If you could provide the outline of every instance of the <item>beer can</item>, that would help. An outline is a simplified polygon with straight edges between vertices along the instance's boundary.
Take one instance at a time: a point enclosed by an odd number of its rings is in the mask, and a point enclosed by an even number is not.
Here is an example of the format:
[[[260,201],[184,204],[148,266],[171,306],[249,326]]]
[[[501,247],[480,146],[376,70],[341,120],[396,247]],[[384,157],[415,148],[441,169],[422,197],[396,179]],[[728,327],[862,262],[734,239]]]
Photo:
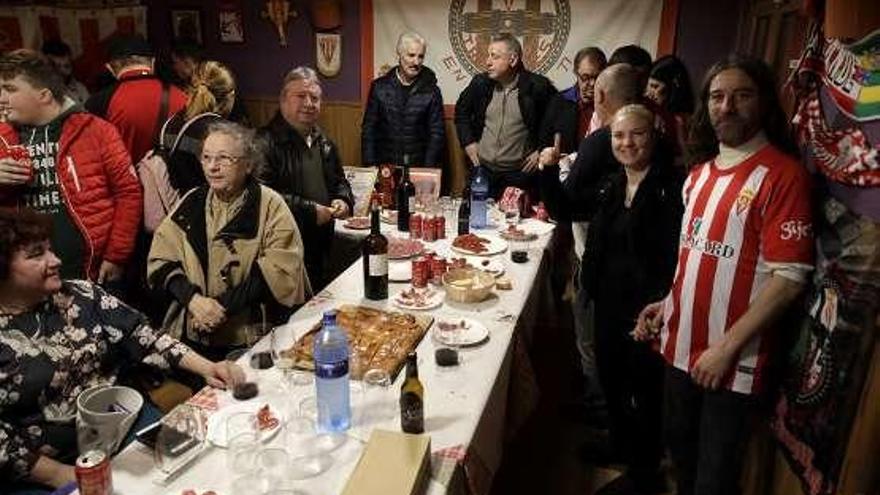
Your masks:
[[[436,217],[432,215],[427,215],[423,217],[422,231],[422,235],[423,239],[427,242],[432,242],[436,240],[435,221]]]
[[[422,288],[427,286],[427,283],[430,276],[430,262],[428,258],[422,256],[412,260],[412,282],[413,287]]]
[[[435,238],[438,239],[446,239],[446,218],[442,215],[437,215],[434,220]]]
[[[431,276],[433,282],[439,284],[442,280],[442,276],[446,273],[447,269],[447,262],[445,258],[437,256],[432,261]]]
[[[113,490],[112,485],[112,475],[109,455],[100,450],[90,450],[78,457],[75,464],[75,474],[80,495],[112,495]]]
[[[410,239],[422,239],[422,224],[423,222],[422,215],[418,213],[411,213],[409,221]]]

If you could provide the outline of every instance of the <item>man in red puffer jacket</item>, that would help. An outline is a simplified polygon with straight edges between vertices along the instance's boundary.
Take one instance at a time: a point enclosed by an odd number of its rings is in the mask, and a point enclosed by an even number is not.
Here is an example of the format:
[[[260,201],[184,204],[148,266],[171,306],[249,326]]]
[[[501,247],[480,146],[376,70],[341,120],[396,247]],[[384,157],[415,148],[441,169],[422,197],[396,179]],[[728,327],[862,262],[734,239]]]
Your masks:
[[[87,278],[106,285],[121,280],[124,266],[132,252],[142,213],[142,193],[132,162],[116,128],[110,123],[86,113],[65,94],[63,82],[43,56],[31,50],[17,50],[0,57],[0,108],[6,109],[10,124],[0,124],[0,135],[7,145],[22,144],[30,155],[30,171],[13,158],[0,158],[0,202],[3,206],[26,207],[51,215],[53,220],[52,240],[53,250],[62,258],[62,278]]]

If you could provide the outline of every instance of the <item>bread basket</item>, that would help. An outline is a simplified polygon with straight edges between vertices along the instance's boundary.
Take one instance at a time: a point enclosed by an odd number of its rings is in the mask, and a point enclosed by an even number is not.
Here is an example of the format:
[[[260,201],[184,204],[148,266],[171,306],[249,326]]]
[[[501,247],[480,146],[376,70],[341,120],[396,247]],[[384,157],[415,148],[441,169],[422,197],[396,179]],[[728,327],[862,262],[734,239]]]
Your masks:
[[[490,273],[474,268],[465,267],[452,269],[446,272],[442,278],[442,284],[446,291],[446,297],[453,301],[465,303],[474,303],[482,301],[489,297],[495,284],[495,277]]]

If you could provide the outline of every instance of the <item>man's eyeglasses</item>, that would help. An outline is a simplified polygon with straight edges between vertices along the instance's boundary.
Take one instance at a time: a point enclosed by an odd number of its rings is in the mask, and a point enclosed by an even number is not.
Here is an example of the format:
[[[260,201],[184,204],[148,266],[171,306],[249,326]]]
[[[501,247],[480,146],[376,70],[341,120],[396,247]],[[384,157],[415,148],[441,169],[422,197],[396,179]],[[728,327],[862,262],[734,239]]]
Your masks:
[[[227,167],[241,160],[242,156],[238,156],[223,154],[213,155],[202,153],[200,156],[200,162],[205,165],[209,165],[213,162],[216,162],[219,166],[223,167]]]

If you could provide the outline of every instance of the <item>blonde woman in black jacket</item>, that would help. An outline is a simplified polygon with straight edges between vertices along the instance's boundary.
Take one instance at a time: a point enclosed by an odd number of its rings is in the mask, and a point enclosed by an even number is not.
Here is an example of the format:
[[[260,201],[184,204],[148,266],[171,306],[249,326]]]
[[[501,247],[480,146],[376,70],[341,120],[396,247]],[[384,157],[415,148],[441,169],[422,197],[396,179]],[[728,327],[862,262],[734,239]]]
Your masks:
[[[630,335],[640,309],[648,302],[656,300],[668,291],[675,270],[679,228],[683,209],[681,197],[681,178],[669,163],[652,159],[655,144],[654,115],[642,105],[626,105],[617,111],[611,122],[612,152],[623,168],[606,177],[599,191],[595,214],[590,223],[583,263],[582,282],[590,300],[595,303],[595,352],[599,376],[609,409],[612,457],[628,465],[626,474],[605,487],[598,493],[665,493],[665,481],[659,469],[663,451],[662,430],[663,359],[648,343],[636,342]]]

